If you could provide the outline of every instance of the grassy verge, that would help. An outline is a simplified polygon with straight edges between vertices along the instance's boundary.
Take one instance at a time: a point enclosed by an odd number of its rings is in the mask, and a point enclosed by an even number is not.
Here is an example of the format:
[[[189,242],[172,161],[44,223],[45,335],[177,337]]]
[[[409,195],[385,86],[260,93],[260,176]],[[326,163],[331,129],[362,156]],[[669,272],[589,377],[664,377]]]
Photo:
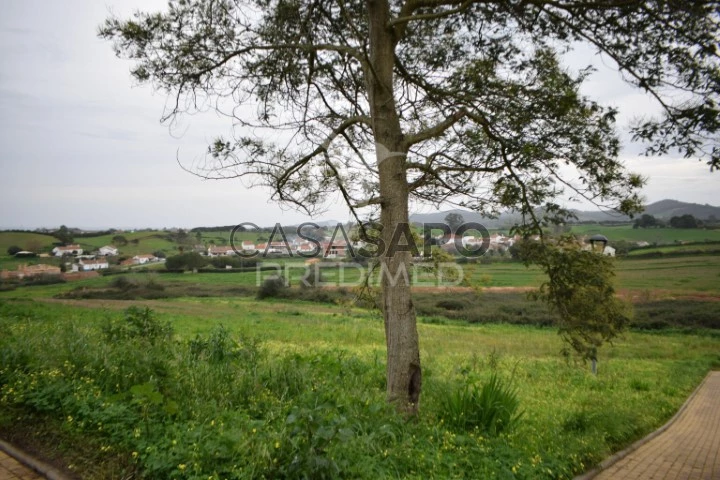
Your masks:
[[[20,412],[19,416],[0,416],[5,428],[24,418],[50,419],[59,435],[86,439],[94,457],[126,459],[126,471],[82,471],[84,478],[118,478],[135,468],[147,478],[513,478],[542,479],[569,478],[660,425],[678,407],[711,366],[720,366],[719,339],[693,335],[653,335],[633,333],[600,353],[600,375],[592,377],[583,366],[564,362],[559,356],[560,342],[553,330],[526,326],[420,324],[424,375],[422,417],[409,422],[395,414],[384,402],[384,346],[382,321],[370,312],[348,307],[284,300],[270,302],[239,298],[189,298],[155,301],[158,312],[103,310],[26,301],[0,302],[0,411]],[[476,402],[462,403],[463,395],[489,384],[493,375],[515,392],[521,418],[510,428],[496,430],[458,420],[458,414],[477,419]],[[460,407],[448,409],[448,398]]]

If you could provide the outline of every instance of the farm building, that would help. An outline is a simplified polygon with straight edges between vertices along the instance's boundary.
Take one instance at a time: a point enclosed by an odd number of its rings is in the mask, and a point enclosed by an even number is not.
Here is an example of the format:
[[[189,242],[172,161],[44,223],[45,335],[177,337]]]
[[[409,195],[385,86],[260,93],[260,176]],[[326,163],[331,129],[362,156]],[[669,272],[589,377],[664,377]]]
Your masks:
[[[103,256],[117,256],[119,252],[117,248],[113,246],[104,246],[98,249],[98,255]]]
[[[55,256],[60,257],[70,255],[83,255],[83,249],[77,244],[73,244],[69,245],[56,247],[51,251]]]
[[[77,265],[78,270],[85,271],[91,271],[105,269],[109,268],[109,262],[105,259],[80,259]]]

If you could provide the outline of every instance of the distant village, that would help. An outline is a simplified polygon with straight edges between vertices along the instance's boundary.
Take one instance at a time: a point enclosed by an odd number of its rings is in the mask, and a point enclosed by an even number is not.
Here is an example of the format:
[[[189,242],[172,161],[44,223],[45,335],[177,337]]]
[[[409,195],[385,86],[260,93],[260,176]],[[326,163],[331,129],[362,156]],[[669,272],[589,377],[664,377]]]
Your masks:
[[[54,257],[62,259],[60,266],[48,264],[29,265],[22,263],[17,265],[15,269],[0,270],[0,280],[22,280],[45,276],[59,276],[66,280],[81,279],[99,275],[100,271],[111,268],[130,269],[137,266],[149,266],[165,262],[164,254],[138,254],[120,261],[116,259],[122,254],[117,246],[107,245],[88,252],[80,244],[72,243],[52,248],[52,252],[38,254],[28,251],[15,252],[15,258],[31,257],[46,258]],[[261,258],[292,257],[313,257],[313,262],[323,258],[332,259],[343,259],[356,254],[367,244],[361,241],[349,242],[347,238],[339,239],[325,235],[313,242],[297,235],[289,235],[281,241],[243,241],[235,245],[193,245],[179,248],[180,252],[192,252],[209,257],[230,257],[239,255],[250,256],[254,253]],[[471,251],[485,247],[489,255],[505,255],[520,240],[520,236],[507,236],[500,233],[493,233],[487,238],[469,235],[462,236],[460,241],[453,235],[443,239],[442,235],[430,238],[431,244],[436,245],[450,255],[458,255],[458,246]],[[615,257],[615,249],[607,243],[607,239],[601,235],[582,239],[588,249],[593,241],[600,241],[602,254]]]

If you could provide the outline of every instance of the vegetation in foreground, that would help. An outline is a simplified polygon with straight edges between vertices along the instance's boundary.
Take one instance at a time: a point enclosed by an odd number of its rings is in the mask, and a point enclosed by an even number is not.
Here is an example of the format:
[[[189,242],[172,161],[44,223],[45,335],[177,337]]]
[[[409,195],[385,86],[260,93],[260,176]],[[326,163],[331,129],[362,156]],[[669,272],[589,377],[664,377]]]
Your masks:
[[[720,340],[713,336],[632,334],[601,354],[600,374],[594,378],[583,366],[565,362],[559,357],[560,342],[554,330],[502,325],[420,325],[426,371],[423,413],[417,421],[407,422],[385,404],[383,329],[381,320],[366,311],[293,301],[267,302],[248,298],[163,300],[163,313],[137,308],[121,312],[17,301],[0,303],[0,431],[40,420],[54,424],[64,439],[80,438],[93,449],[70,461],[89,478],[119,478],[130,473],[147,478],[569,478],[664,422],[711,366],[718,366]],[[113,467],[98,468],[105,461]]]

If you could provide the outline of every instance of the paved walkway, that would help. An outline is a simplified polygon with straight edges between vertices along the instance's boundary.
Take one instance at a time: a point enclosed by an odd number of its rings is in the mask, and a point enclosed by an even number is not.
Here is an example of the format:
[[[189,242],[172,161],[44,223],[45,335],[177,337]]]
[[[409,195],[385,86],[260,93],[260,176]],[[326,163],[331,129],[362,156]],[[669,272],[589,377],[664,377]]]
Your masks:
[[[675,420],[668,428],[596,476],[596,480],[720,480],[720,372],[712,372]]]
[[[42,480],[46,478],[40,475],[27,467],[8,455],[0,449],[0,480]]]

